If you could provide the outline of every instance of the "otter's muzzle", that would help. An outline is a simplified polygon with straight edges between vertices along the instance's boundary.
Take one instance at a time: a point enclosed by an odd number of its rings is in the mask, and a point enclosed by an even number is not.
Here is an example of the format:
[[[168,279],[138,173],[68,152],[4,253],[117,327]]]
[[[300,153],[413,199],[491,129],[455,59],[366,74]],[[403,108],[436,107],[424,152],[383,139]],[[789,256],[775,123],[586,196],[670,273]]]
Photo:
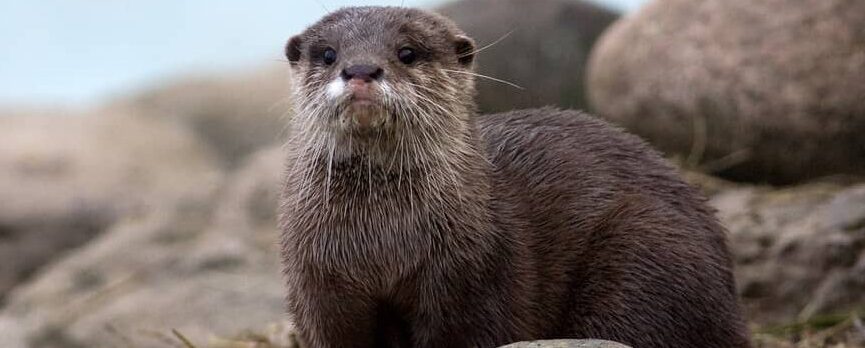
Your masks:
[[[342,123],[361,131],[369,130],[381,125],[384,121],[386,117],[386,113],[380,99],[381,90],[379,84],[384,72],[381,67],[374,65],[354,65],[347,68],[343,69],[340,75],[345,85],[347,95],[348,93],[347,107],[342,117]]]

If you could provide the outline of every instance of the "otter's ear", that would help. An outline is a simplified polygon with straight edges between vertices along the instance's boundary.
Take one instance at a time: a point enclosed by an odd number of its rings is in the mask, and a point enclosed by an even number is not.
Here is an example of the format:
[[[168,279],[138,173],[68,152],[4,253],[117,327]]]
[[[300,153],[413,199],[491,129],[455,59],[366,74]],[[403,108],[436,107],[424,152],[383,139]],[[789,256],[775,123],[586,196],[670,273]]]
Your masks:
[[[474,61],[476,48],[474,40],[466,36],[458,35],[455,41],[455,48],[458,60],[460,64],[467,67],[471,65]]]
[[[301,39],[299,36],[293,36],[288,42],[285,48],[285,53],[287,58],[290,63],[294,63],[300,60],[302,52],[300,51]]]

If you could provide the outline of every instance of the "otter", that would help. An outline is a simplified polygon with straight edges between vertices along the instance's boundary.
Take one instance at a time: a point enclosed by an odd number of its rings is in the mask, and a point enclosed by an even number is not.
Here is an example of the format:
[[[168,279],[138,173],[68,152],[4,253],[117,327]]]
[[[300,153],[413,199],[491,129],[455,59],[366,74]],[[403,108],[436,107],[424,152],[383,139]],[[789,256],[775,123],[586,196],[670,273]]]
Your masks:
[[[287,309],[304,344],[312,347],[493,347],[517,341],[553,338],[595,338],[617,341],[637,347],[749,347],[748,335],[740,314],[724,231],[698,191],[678,178],[676,171],[640,139],[581,112],[545,108],[482,116],[475,113],[473,64],[478,48],[452,21],[428,11],[393,7],[355,7],[336,10],[288,41],[286,50],[293,87],[294,110],[288,128],[286,173],[280,206],[281,247],[287,290]]]

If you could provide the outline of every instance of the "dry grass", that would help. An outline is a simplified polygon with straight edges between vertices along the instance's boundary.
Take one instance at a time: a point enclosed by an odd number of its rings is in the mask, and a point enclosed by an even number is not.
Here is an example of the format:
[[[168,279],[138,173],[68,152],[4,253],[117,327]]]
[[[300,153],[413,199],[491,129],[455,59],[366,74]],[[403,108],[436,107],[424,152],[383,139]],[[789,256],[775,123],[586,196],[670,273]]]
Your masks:
[[[297,341],[296,334],[289,323],[284,322],[269,325],[263,329],[259,330],[250,330],[231,337],[215,337],[210,339],[206,345],[197,345],[189,339],[182,333],[177,330],[172,330],[172,334],[176,339],[179,348],[287,348],[300,348],[301,346]]]
[[[825,347],[840,348],[865,348],[865,325],[862,318],[861,311],[847,314],[838,314],[817,316],[806,321],[782,325],[765,327],[754,331],[755,348],[821,348]]]

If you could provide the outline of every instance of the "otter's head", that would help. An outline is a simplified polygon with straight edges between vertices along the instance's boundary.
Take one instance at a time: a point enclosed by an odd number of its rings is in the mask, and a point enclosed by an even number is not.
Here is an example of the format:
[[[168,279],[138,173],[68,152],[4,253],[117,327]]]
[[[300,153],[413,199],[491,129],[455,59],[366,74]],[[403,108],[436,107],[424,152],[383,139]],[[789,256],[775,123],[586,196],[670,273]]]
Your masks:
[[[397,151],[397,142],[410,142],[419,147],[440,147],[455,137],[469,132],[469,119],[474,113],[474,80],[471,74],[476,46],[453,22],[439,15],[422,10],[391,7],[354,7],[342,9],[328,15],[299,35],[291,38],[286,47],[286,56],[291,64],[295,111],[291,127],[297,136],[316,137],[331,144],[331,150],[344,157],[362,153]]]

